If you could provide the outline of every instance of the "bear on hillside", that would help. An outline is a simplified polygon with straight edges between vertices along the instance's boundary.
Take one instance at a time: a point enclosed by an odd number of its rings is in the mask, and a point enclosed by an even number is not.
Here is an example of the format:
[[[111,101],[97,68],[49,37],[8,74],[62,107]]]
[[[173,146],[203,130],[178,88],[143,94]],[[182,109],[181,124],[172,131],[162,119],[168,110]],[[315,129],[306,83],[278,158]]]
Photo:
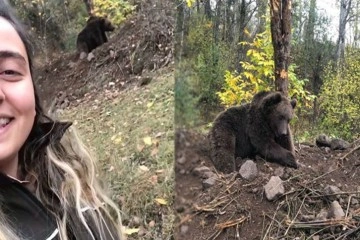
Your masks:
[[[209,134],[211,146],[211,157],[216,169],[225,173],[229,173],[236,170],[236,158],[253,158],[257,153],[269,161],[276,162],[282,165],[297,168],[297,164],[295,160],[293,141],[289,126],[289,122],[293,116],[296,103],[295,99],[291,101],[279,92],[267,92],[263,91],[255,95],[251,103],[246,104],[229,108],[218,115]]]
[[[80,53],[80,59],[84,58],[84,57],[94,49],[108,41],[105,31],[113,31],[115,28],[107,17],[91,16],[88,20],[84,28],[78,35],[76,43],[78,52]]]

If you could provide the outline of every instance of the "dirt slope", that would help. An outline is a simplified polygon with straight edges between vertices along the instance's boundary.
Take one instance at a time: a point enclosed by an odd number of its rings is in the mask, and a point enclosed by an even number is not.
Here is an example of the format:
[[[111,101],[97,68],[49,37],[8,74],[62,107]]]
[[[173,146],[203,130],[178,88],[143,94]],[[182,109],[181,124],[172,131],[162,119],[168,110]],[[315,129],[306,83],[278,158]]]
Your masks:
[[[188,130],[176,130],[176,161],[175,165],[176,197],[175,203],[177,218],[175,233],[175,239],[179,240],[192,239],[242,239],[246,240],[269,239],[359,239],[360,218],[360,190],[359,186],[360,176],[360,149],[354,150],[359,143],[355,143],[352,148],[344,151],[337,150],[333,151],[328,148],[320,148],[314,145],[297,145],[296,158],[300,164],[299,169],[295,170],[282,167],[274,163],[269,163],[259,159],[255,160],[259,173],[255,180],[249,181],[241,178],[238,173],[226,175],[217,174],[217,179],[214,183],[203,181],[210,176],[216,173],[209,157],[209,147],[207,137],[202,134]],[[271,202],[266,199],[264,195],[263,187],[273,175],[278,175],[283,180],[285,192],[281,197]],[[340,204],[345,216],[337,220],[326,217],[329,211],[331,202],[337,200]],[[336,194],[328,190],[328,185],[337,190]],[[325,212],[325,217],[320,217],[321,211]]]
[[[78,59],[78,54],[74,52],[61,55],[49,63],[43,64],[35,67],[36,79],[40,94],[46,107],[54,106],[61,107],[81,101],[85,94],[87,95],[96,93],[99,89],[110,88],[124,89],[130,84],[136,84],[146,81],[148,71],[154,71],[170,64],[173,60],[173,48],[172,43],[174,23],[173,13],[174,7],[171,1],[159,0],[161,1],[147,1],[141,4],[137,12],[114,31],[109,38],[109,41],[93,51],[95,58],[89,61],[85,59],[81,60]]]

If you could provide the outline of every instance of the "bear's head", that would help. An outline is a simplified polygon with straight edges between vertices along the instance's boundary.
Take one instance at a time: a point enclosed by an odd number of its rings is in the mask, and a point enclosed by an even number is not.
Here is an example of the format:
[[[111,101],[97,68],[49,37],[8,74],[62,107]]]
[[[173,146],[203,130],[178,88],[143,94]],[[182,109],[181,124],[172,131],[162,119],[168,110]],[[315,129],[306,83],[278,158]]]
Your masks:
[[[101,20],[102,22],[101,21],[103,28],[103,30],[106,31],[113,31],[115,28],[113,24],[111,22],[107,17],[103,17]]]
[[[107,16],[102,17],[93,15],[92,14],[88,20],[87,19],[87,24],[97,24],[97,26],[100,26],[101,30],[106,31],[113,31],[115,28],[113,24],[111,22],[107,17]]]
[[[281,93],[279,92],[272,92],[264,96],[264,97],[260,103],[262,113],[272,132],[274,133],[275,137],[281,137],[286,136],[290,134],[288,130],[289,130],[288,125],[294,114],[294,109],[297,103],[296,99],[290,100]]]

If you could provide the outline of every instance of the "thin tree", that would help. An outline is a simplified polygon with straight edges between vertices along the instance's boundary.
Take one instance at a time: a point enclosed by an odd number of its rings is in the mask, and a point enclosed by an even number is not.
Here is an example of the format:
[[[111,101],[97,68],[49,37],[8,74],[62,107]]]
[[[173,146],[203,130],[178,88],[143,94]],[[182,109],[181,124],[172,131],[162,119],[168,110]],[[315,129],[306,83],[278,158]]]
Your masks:
[[[291,0],[270,0],[271,27],[271,32],[272,40],[274,51],[275,75],[275,89],[282,92],[286,95],[288,95],[288,69],[290,62],[290,52],[291,30]]]
[[[340,3],[340,9],[339,28],[339,34],[337,42],[337,46],[335,58],[335,61],[339,63],[344,59],[345,45],[346,23],[347,24],[350,20],[350,13],[352,6],[352,0],[341,0]]]

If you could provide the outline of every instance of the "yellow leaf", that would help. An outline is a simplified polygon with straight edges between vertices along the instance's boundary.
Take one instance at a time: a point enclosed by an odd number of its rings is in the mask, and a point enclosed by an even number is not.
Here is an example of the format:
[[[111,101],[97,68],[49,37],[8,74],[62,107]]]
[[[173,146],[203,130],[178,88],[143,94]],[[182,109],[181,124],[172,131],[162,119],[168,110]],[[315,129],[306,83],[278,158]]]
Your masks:
[[[122,138],[121,137],[117,137],[117,138],[113,140],[115,144],[120,144],[122,140]]]
[[[124,232],[126,235],[130,235],[136,233],[140,232],[139,231],[139,228],[125,228]]]
[[[190,7],[192,6],[195,1],[193,0],[186,0],[187,6]]]
[[[158,198],[154,199],[158,204],[163,205],[167,205],[167,201],[165,199],[161,198]]]
[[[148,172],[149,170],[149,168],[143,165],[141,165],[140,164],[139,169],[144,172]]]
[[[151,145],[152,144],[152,140],[151,137],[144,137],[143,140],[146,145]]]
[[[147,108],[149,108],[153,106],[154,104],[154,102],[150,102],[147,104]]]

